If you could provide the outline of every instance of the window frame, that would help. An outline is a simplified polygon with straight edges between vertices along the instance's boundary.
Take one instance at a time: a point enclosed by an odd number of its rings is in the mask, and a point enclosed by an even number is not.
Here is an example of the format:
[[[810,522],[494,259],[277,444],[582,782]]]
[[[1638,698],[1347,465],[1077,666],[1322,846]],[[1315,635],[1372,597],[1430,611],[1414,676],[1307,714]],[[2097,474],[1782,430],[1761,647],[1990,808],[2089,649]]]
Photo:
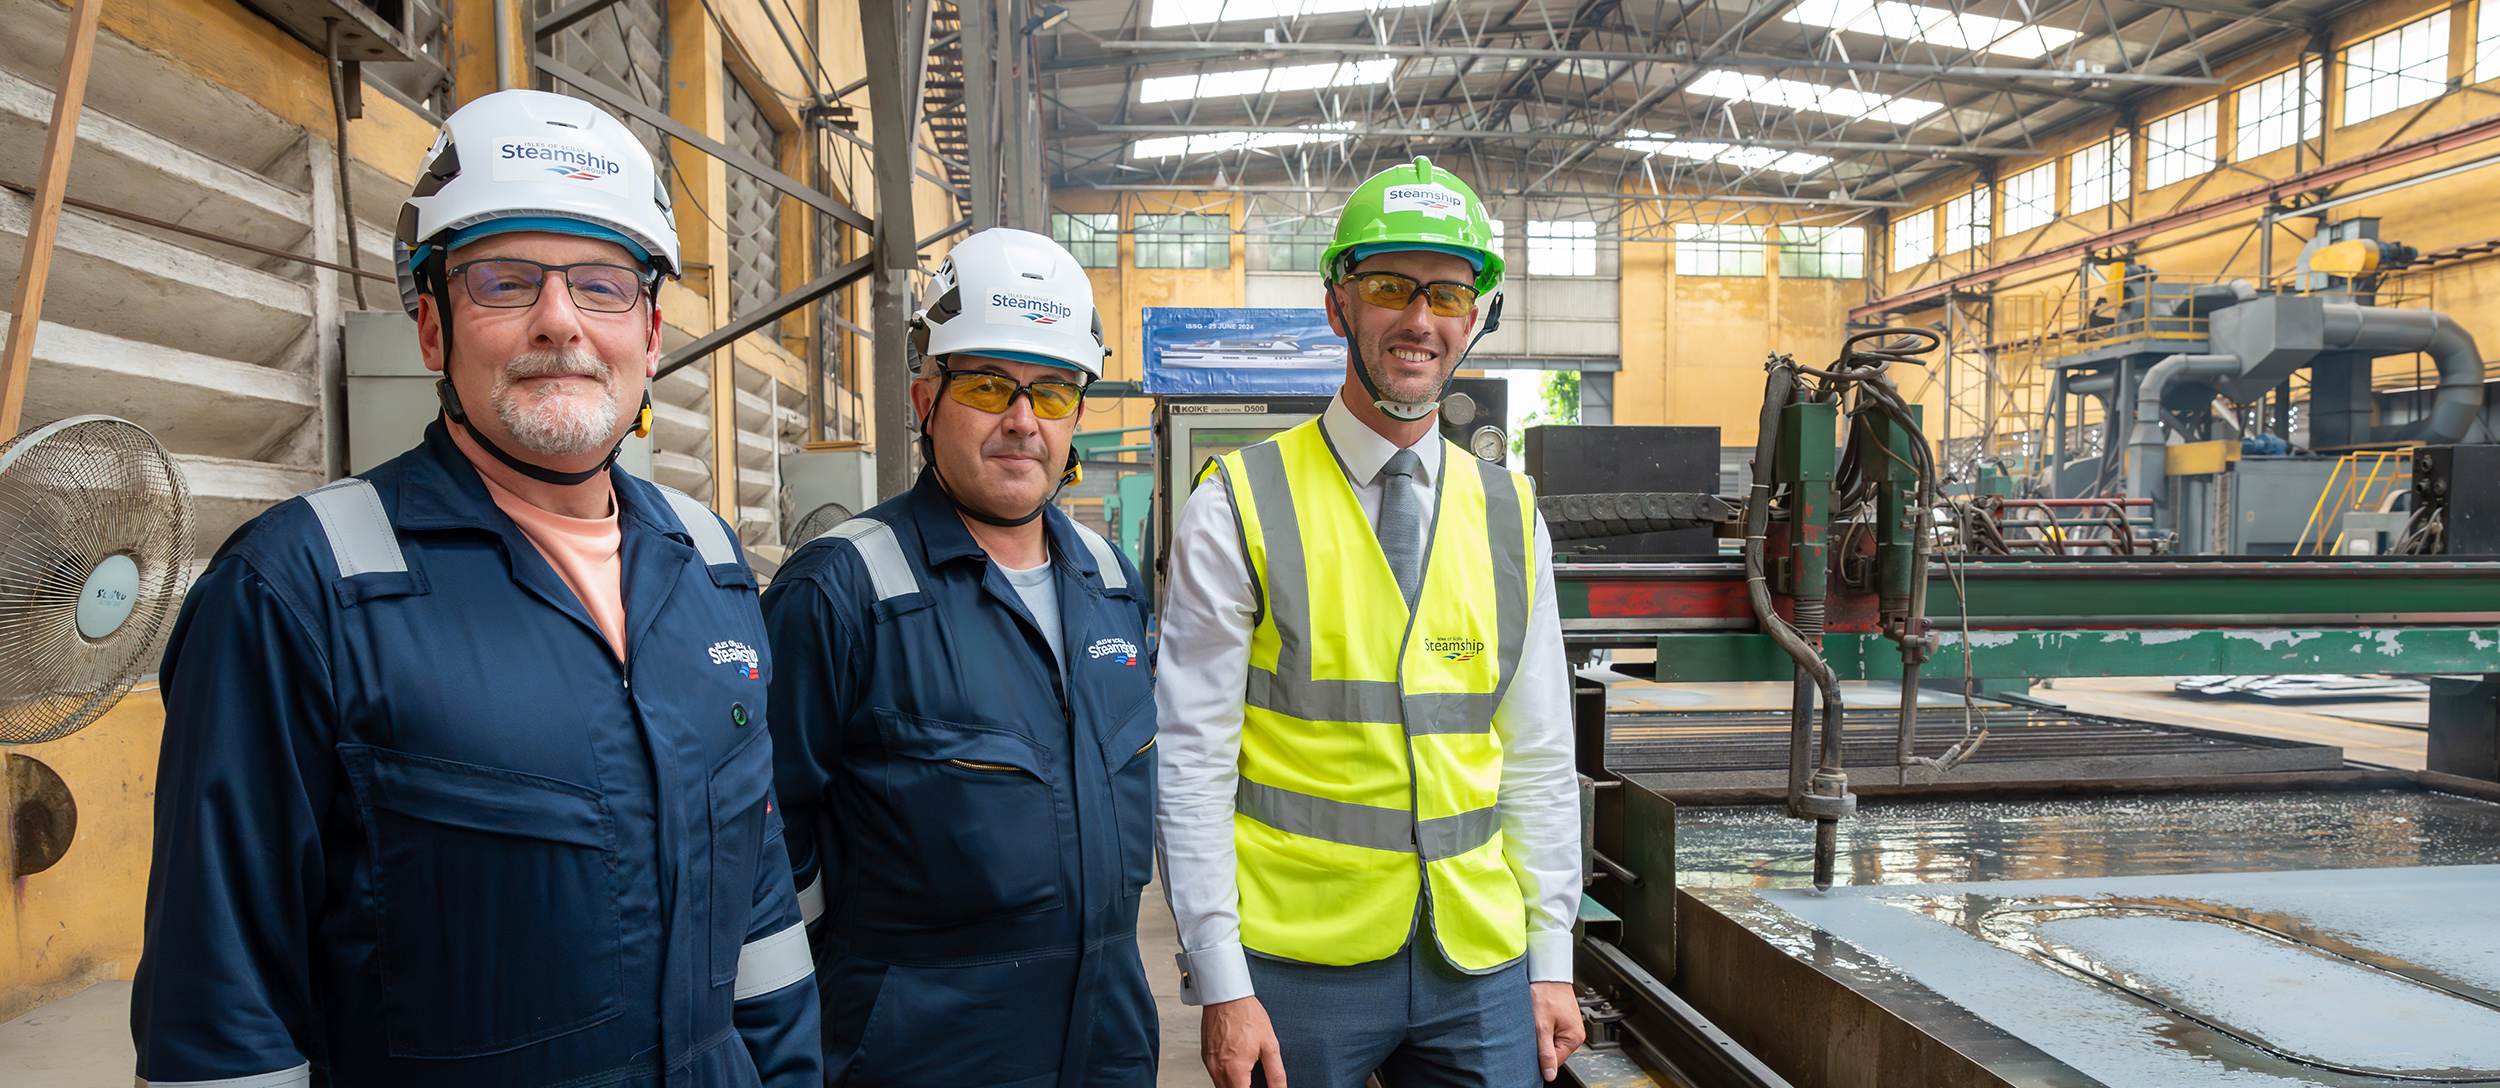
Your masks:
[[[2147,191],[2190,180],[2217,169],[2221,163],[2219,136],[2219,98],[2206,100],[2158,118],[2143,127],[2146,140],[2145,184]],[[2200,135],[2195,126],[2201,118],[2203,128]]]
[[[1890,272],[1898,273],[1932,261],[1936,258],[1938,206],[1931,206],[1892,221],[1889,227],[1891,253],[1888,265]]]
[[[2301,141],[2322,138],[2325,126],[2325,65],[2314,57],[2242,86],[2233,92],[2234,120],[2233,161],[2242,162],[2294,146]],[[2301,130],[2276,143],[2255,149],[2252,135],[2278,130],[2288,132]],[[2277,95],[2289,109],[2260,110],[2269,94]],[[2315,106],[2303,112],[2303,104]]]
[[[1779,246],[1778,273],[1782,278],[1847,280],[1866,278],[1867,231],[1859,226],[1816,227],[1792,225],[1779,226],[1773,244]],[[1813,241],[1789,239],[1791,232],[1815,234]],[[1853,243],[1833,247],[1828,243],[1841,238],[1854,239]],[[1809,259],[1823,266],[1820,270],[1805,271]]]
[[[1052,211],[1050,221],[1050,235],[1076,259],[1081,268],[1118,268],[1119,212],[1074,212]],[[1089,233],[1088,238],[1075,238],[1072,231],[1063,230],[1063,225],[1081,223]],[[1090,254],[1099,252],[1098,247],[1108,246],[1108,260],[1099,263],[1088,259]]]
[[[2445,95],[2449,85],[2449,9],[2442,9],[2352,43],[2341,50],[2344,79],[2341,125],[2360,124]],[[2405,61],[2401,51],[2412,42],[2429,42],[2436,52]],[[2395,67],[2375,67],[2389,61],[2380,54],[2393,50]],[[2437,66],[2435,79],[2416,70]],[[2366,53],[2370,67],[2362,67],[2355,59]],[[2357,107],[2371,111],[2356,114]]]
[[[1937,246],[1937,256],[1951,256],[1986,246],[1993,241],[1992,187],[1982,185],[1940,204],[1941,233]]]
[[[1224,270],[1231,268],[1231,239],[1233,227],[1230,215],[1182,212],[1134,215],[1132,223],[1132,267],[1143,269]],[[1164,263],[1167,252],[1176,263]],[[1199,261],[1212,263],[1191,263],[1193,252]],[[1183,224],[1182,229],[1166,229],[1175,224]],[[1210,224],[1221,224],[1220,230]]]
[[[1590,277],[1597,275],[1596,221],[1592,220],[1532,220],[1527,221],[1524,274],[1533,277],[1571,278]],[[1568,263],[1563,271],[1553,267],[1558,256]],[[1559,232],[1555,228],[1569,228]]]
[[[1673,230],[1676,275],[1742,278],[1757,278],[1766,274],[1765,248],[1769,243],[1767,227],[1745,223],[1710,224],[1698,223],[1676,223]]]
[[[2054,223],[2058,217],[2059,174],[2057,160],[2051,160],[2014,174],[2001,183],[2003,207],[2000,237],[2026,232]],[[2036,177],[2040,191],[2036,194],[2017,194],[2017,185]],[[2019,221],[2018,212],[2038,215],[2037,221]]]
[[[2133,150],[2131,133],[2120,132],[2068,154],[2067,215],[2073,215],[2119,204],[2132,196]],[[2101,157],[2103,168],[2099,173],[2087,176],[2084,166],[2086,159],[2096,153]],[[2098,191],[2087,191],[2087,184],[2098,184]]]

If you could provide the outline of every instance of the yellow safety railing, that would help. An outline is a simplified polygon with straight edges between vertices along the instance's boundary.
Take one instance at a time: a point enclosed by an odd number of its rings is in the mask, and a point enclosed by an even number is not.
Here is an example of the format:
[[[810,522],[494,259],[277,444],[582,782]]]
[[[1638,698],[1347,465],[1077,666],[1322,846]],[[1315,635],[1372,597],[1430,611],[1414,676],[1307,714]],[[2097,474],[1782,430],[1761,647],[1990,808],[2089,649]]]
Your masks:
[[[2397,483],[2410,484],[2409,450],[2351,453],[2339,458],[2315,504],[2292,554],[2340,554],[2346,541],[2341,522],[2345,513],[2375,511]],[[2316,550],[2310,552],[2312,533],[2316,533]],[[2365,473],[2362,466],[2365,460],[2369,463]],[[2334,534],[2330,547],[2328,533]]]

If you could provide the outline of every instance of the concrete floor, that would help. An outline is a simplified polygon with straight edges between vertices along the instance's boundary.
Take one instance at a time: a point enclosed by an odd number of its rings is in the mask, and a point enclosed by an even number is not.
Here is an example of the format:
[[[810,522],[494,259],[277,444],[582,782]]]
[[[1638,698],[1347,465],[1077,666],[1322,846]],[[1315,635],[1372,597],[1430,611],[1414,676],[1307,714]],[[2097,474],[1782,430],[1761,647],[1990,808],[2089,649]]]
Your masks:
[[[2386,724],[2395,720],[2420,720],[2426,699],[2387,699],[2328,704],[2280,704],[2179,695],[2173,690],[2174,678],[2061,678],[2048,688],[2034,687],[2033,697],[2083,712],[2342,746],[2346,760],[2416,771],[2425,766],[2427,735],[2425,728]]]
[[[0,1026],[0,1084],[12,1088],[128,1088],[136,1061],[127,1027],[131,983],[107,981]],[[1148,887],[1139,917],[1139,945],[1145,970],[1155,994],[1162,1023],[1162,1062],[1157,1088],[1204,1088],[1209,1082],[1198,1059],[1199,1011],[1179,1002],[1179,974],[1174,958],[1179,948],[1173,920],[1158,883]]]

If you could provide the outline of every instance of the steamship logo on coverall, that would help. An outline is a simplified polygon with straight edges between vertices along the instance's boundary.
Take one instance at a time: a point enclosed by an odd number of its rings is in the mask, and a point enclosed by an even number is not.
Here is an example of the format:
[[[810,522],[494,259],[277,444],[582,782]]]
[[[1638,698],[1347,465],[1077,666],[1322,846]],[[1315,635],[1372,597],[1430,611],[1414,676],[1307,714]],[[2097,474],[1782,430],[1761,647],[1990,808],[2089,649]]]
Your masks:
[[[737,667],[745,679],[760,679],[760,659],[756,649],[731,639],[712,644],[709,648],[709,657],[713,664],[730,664]]]
[[[1107,638],[1096,641],[1089,649],[1089,657],[1097,660],[1109,657],[1117,657],[1122,659],[1117,663],[1126,666],[1132,666],[1138,663],[1138,647],[1127,640],[1118,638]]]

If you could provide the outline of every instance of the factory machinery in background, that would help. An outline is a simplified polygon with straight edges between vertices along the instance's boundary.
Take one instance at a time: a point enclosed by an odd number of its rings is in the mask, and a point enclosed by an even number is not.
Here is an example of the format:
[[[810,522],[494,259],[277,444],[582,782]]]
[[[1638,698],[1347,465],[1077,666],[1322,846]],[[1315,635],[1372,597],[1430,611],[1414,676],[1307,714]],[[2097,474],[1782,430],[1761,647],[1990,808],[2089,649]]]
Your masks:
[[[1530,431],[1527,440],[1557,548],[1557,596],[1575,661],[1578,758],[1588,792],[1590,890],[1580,929],[1579,977],[1601,1047],[1574,1071],[1585,1084],[1798,1085],[2198,1084],[2254,1070],[2294,1083],[2500,1083],[2500,1045],[2448,1041],[2428,1024],[2500,1024],[2500,976],[2437,949],[2450,929],[2499,924],[2500,806],[2500,556],[2469,554],[2490,531],[2500,490],[2489,446],[2445,446],[2416,458],[2414,537],[2438,529],[2445,554],[2270,557],[2004,551],[1984,522],[2006,509],[1987,495],[1948,497],[1918,415],[1893,380],[1937,346],[1926,332],[1880,329],[1853,337],[1829,364],[1771,359],[1751,488],[1733,503],[1691,472],[1640,482],[1590,466],[1645,462],[1643,428]],[[2428,772],[2349,765],[2335,746],[2074,713],[2028,690],[2041,677],[2352,673],[2433,675]],[[2352,917],[2353,887],[2405,889],[2411,881],[2480,903],[2456,918]],[[2361,984],[2410,987],[2392,1042],[2336,1035],[2336,1003]],[[2287,956],[2319,982],[2275,987],[2246,970],[2209,971],[2187,950],[2228,947],[2232,956]],[[1688,531],[1742,543],[1742,555],[1608,548],[1632,533]],[[2229,311],[2352,304],[2281,295],[2239,300]],[[2177,875],[2261,869],[2254,884]],[[2437,317],[2405,319],[2430,336],[2449,326]],[[2455,430],[2456,406],[2421,427]]]
[[[2493,440],[2477,433],[2485,403],[2484,360],[2472,336],[2445,313],[2399,307],[2382,280],[2417,256],[2412,247],[2379,238],[2376,218],[2359,218],[2323,225],[2300,251],[2293,276],[2276,284],[2167,282],[2155,269],[2122,261],[2094,261],[2085,278],[2093,281],[2067,328],[2016,336],[2015,350],[2036,353],[2050,380],[2041,462],[2030,475],[2033,493],[2010,504],[2023,517],[2046,521],[2053,508],[2116,524],[2133,538],[2120,553],[2170,550],[2190,554],[2284,554],[2306,550],[2307,536],[2334,537],[2341,529],[2316,524],[2320,495],[2336,481],[2339,453]],[[2383,403],[2373,384],[2375,359],[2419,353],[2428,362],[2421,389]],[[2044,535],[2016,526],[2015,540],[2039,540]],[[2295,402],[2295,377],[2305,378],[2306,396]]]

